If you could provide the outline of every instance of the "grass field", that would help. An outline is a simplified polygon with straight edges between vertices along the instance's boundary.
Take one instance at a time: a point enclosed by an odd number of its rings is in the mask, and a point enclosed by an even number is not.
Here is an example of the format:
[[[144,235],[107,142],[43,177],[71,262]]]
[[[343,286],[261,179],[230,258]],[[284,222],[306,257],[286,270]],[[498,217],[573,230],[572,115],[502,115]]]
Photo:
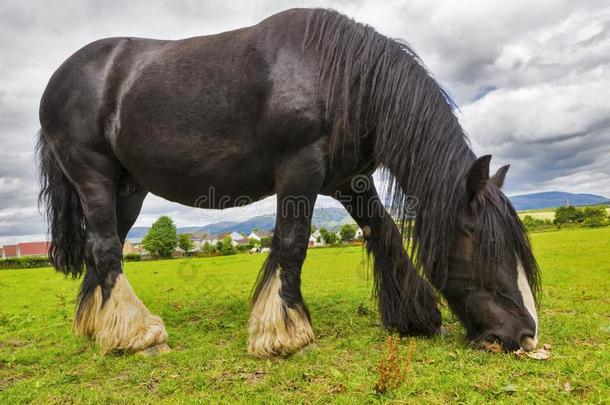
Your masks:
[[[519,403],[542,402],[610,402],[610,228],[532,234],[535,252],[543,271],[544,290],[540,312],[540,343],[552,344],[552,357],[546,361],[518,358],[512,354],[496,354],[473,350],[464,343],[462,328],[445,308],[443,318],[450,335],[433,339],[404,338],[399,349],[407,375],[400,386],[381,395],[375,394],[378,361],[387,356],[387,332],[380,328],[370,297],[372,280],[365,267],[362,248],[311,249],[304,268],[303,291],[312,313],[317,340],[316,347],[286,359],[258,360],[248,357],[246,350],[249,293],[264,256],[241,255],[215,258],[134,263],[126,263],[126,273],[144,303],[164,318],[173,352],[159,357],[120,355],[100,356],[98,348],[90,341],[73,336],[71,329],[77,283],[46,269],[0,271],[0,403],[33,402],[37,403],[106,402],[259,402],[351,403],[393,401],[404,403],[453,402],[479,403],[486,401]]]

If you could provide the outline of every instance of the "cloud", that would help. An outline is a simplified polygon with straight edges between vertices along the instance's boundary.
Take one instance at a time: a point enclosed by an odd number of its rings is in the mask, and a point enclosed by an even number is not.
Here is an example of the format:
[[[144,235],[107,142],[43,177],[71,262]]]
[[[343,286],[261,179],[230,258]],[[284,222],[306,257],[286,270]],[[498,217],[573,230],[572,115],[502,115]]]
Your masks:
[[[461,108],[460,120],[468,132],[476,153],[492,153],[494,166],[511,163],[506,189],[509,193],[558,189],[567,191],[600,193],[610,196],[610,113],[607,101],[610,97],[610,9],[605,1],[592,0],[582,1],[554,0],[497,2],[470,0],[455,2],[436,0],[391,0],[381,3],[371,0],[325,0],[314,5],[334,8],[374,27],[386,35],[407,40],[420,55],[435,77],[457,101]],[[0,242],[15,235],[38,235],[46,233],[43,221],[36,209],[37,184],[33,153],[35,134],[38,128],[38,103],[48,78],[69,55],[91,41],[108,36],[131,36],[174,39],[219,32],[253,24],[284,8],[314,6],[308,1],[221,2],[186,0],[181,2],[52,0],[41,2],[30,0],[6,0],[0,8]],[[137,225],[148,225],[160,215],[170,213],[180,225],[202,224],[218,220],[239,219],[259,213],[273,212],[275,204],[273,197],[253,207],[219,212],[200,211],[170,203],[153,196],[147,199]],[[319,198],[320,205],[332,205],[328,198]]]
[[[478,152],[492,152],[499,161],[507,161],[513,164],[507,185],[508,190],[523,192],[559,189],[570,191],[581,191],[610,195],[610,167],[607,163],[610,155],[610,44],[610,8],[595,10],[578,10],[553,24],[532,31],[505,43],[490,69],[498,87],[462,107],[461,122],[476,143]]]

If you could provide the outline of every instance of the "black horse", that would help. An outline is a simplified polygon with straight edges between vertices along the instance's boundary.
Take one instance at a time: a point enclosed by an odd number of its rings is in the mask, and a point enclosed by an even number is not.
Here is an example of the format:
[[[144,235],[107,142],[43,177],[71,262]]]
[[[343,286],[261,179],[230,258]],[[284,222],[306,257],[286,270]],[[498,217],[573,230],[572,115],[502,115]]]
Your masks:
[[[167,350],[167,335],[161,318],[150,313],[133,292],[122,270],[122,245],[148,191],[178,203],[218,209],[277,194],[278,213],[271,251],[257,282],[249,325],[249,354],[260,357],[290,354],[314,341],[310,316],[300,291],[300,271],[306,255],[313,206],[318,194],[337,196],[363,230],[368,252],[374,256],[375,289],[383,325],[402,334],[433,335],[441,331],[441,317],[431,284],[444,296],[474,342],[500,341],[506,350],[535,348],[537,331],[535,297],[539,274],[525,231],[508,199],[500,191],[508,166],[489,177],[490,156],[475,157],[453,111],[454,106],[410,48],[336,12],[318,9],[293,9],[272,16],[254,26],[214,35],[176,41],[113,37],[89,44],[74,54],[54,73],[43,95],[40,108],[41,129],[38,148],[42,181],[41,202],[46,205],[52,240],[50,257],[55,268],[76,277],[86,271],[79,295],[75,323],[75,332],[95,338],[104,352],[115,350],[156,352]],[[388,174],[389,212],[383,207],[370,176],[379,166]]]

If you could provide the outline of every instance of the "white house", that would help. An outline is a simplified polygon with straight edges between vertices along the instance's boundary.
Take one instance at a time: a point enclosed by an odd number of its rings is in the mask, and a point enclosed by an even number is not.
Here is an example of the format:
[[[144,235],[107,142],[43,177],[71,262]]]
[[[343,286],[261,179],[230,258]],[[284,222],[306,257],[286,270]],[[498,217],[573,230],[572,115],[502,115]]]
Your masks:
[[[194,245],[194,250],[199,251],[203,248],[203,246],[207,243],[212,246],[216,246],[218,242],[218,239],[214,238],[208,237],[207,237],[200,239],[191,239]]]
[[[309,246],[317,247],[324,246],[325,246],[326,243],[319,230],[317,230],[311,234],[309,240]]]
[[[234,231],[229,234],[229,235],[234,242],[240,240],[244,239],[244,236],[241,234],[235,231]]]
[[[234,231],[229,234],[227,235],[228,234],[219,235],[220,240],[224,239],[224,237],[229,236],[232,242],[232,245],[235,246],[240,245],[244,245],[248,244],[248,239],[243,235],[235,231]]]
[[[248,235],[248,239],[253,239],[259,241],[262,239],[253,231]]]

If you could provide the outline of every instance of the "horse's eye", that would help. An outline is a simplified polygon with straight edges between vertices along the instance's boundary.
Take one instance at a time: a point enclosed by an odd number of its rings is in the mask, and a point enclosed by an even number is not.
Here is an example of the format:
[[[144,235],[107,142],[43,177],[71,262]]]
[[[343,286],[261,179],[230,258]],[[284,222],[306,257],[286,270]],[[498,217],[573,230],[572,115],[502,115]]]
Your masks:
[[[465,222],[464,224],[463,222],[463,229],[468,235],[472,236],[473,233],[474,235],[475,228],[473,224],[469,222]]]

